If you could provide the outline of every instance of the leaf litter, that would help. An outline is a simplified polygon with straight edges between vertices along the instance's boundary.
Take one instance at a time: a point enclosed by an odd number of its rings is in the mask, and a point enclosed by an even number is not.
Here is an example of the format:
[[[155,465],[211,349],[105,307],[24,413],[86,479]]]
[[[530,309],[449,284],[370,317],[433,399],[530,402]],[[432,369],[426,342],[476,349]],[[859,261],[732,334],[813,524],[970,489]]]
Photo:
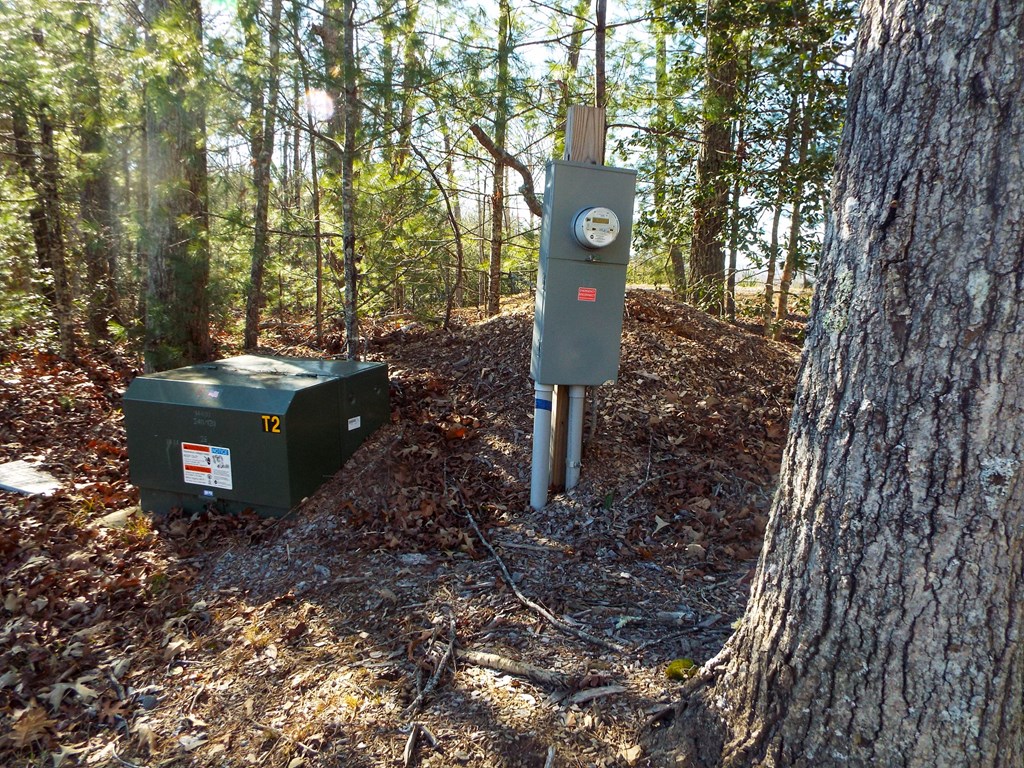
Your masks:
[[[526,295],[507,300],[500,315],[481,321],[473,310],[460,310],[450,331],[399,318],[367,324],[368,358],[390,364],[392,417],[333,478],[285,519],[178,513],[153,522],[133,509],[138,495],[129,484],[119,400],[135,368],[111,349],[66,363],[13,338],[0,359],[0,461],[32,456],[63,483],[51,498],[0,495],[3,605],[0,630],[0,762],[13,765],[48,756],[55,765],[304,765],[629,766],[645,764],[636,738],[645,719],[678,689],[665,670],[677,658],[705,661],[719,650],[743,610],[785,439],[797,363],[796,348],[767,341],[652,291],[628,292],[619,381],[589,396],[581,485],[535,512],[528,505],[533,393],[528,371],[533,304]],[[317,356],[308,323],[267,323],[265,353]],[[121,509],[119,528],[96,524]]]

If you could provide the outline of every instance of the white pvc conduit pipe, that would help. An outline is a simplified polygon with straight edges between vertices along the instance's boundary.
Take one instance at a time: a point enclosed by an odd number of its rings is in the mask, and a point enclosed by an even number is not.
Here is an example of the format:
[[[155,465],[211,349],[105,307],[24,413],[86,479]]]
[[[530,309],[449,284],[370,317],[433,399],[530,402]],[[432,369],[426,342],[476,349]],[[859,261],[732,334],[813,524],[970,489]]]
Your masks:
[[[569,404],[567,430],[567,445],[565,486],[567,491],[573,489],[579,482],[582,452],[582,439],[585,404],[585,386],[579,385],[572,385],[569,389]]]
[[[552,385],[535,383],[535,401],[530,500],[531,507],[536,510],[542,509],[547,503],[550,474],[549,467],[550,439],[552,415]]]

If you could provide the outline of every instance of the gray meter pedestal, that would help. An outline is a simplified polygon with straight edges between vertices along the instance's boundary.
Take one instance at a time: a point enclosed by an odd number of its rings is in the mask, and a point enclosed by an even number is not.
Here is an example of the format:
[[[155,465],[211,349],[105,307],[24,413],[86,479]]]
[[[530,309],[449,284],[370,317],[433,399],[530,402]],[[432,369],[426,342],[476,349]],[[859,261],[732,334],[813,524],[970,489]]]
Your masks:
[[[550,161],[547,165],[531,365],[531,374],[535,382],[544,384],[599,385],[617,380],[627,267],[629,259],[636,171],[564,161]]]
[[[143,510],[164,513],[175,507],[196,511],[212,504],[234,512],[248,508],[265,515],[283,515],[337,472],[362,442],[390,417],[387,369],[382,363],[305,359],[247,355],[139,377],[131,383],[123,400],[131,480],[139,489]]]

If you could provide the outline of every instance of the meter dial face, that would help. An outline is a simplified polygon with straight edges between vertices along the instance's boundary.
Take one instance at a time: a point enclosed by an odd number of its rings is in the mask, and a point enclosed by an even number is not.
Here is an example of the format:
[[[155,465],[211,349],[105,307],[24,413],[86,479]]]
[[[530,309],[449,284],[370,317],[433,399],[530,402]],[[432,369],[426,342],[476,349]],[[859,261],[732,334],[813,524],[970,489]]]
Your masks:
[[[579,244],[590,249],[600,249],[614,242],[620,230],[618,217],[610,208],[601,207],[586,208],[578,213],[574,221],[574,231],[575,237]]]

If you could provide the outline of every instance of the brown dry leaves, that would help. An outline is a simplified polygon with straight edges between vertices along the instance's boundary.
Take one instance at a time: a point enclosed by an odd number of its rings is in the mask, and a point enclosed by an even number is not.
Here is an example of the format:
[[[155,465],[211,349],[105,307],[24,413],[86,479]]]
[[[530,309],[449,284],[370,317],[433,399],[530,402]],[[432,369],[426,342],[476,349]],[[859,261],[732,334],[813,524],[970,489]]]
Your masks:
[[[73,365],[24,348],[0,359],[0,461],[35,453],[65,484],[65,492],[44,500],[2,495],[0,648],[0,763],[43,753],[56,765],[129,756],[136,762],[178,760],[188,764],[373,765],[400,759],[406,740],[402,713],[430,678],[451,641],[584,681],[594,700],[548,700],[551,693],[518,677],[462,664],[442,675],[421,716],[440,747],[416,753],[421,765],[542,765],[551,745],[559,747],[554,765],[568,765],[568,751],[584,764],[636,765],[635,728],[665,687],[663,664],[681,654],[701,660],[716,650],[742,606],[745,574],[758,552],[785,432],[796,365],[796,350],[752,336],[652,292],[629,292],[619,382],[598,392],[595,437],[585,448],[582,485],[538,514],[527,509],[532,406],[529,358],[533,303],[525,296],[509,302],[503,315],[483,321],[463,309],[453,331],[377,324],[369,357],[389,362],[394,418],[286,522],[211,515],[170,516],[156,532],[139,517],[119,531],[91,525],[97,517],[132,503],[117,404],[131,370],[117,359],[86,358]],[[560,635],[515,600],[466,523],[467,508],[505,559],[519,588],[558,616],[637,650],[622,659]],[[283,352],[308,355],[309,324],[281,324]]]

